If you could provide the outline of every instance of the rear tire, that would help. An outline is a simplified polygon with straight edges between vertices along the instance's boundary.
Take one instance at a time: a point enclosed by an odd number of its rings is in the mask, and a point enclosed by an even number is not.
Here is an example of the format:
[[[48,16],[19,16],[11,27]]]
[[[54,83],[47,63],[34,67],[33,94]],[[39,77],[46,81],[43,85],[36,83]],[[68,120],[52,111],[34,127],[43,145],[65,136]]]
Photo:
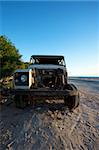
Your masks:
[[[75,91],[75,95],[64,97],[64,102],[66,107],[67,106],[70,110],[73,109],[74,109],[79,106],[80,99],[78,91],[76,87],[74,87],[76,86],[72,84],[68,84],[67,87],[68,91],[69,90]]]

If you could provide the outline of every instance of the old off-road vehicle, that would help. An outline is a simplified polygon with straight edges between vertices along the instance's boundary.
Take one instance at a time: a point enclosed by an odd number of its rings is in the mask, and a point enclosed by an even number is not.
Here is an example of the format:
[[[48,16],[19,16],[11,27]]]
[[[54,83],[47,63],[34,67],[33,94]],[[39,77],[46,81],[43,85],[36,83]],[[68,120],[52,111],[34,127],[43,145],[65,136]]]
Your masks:
[[[65,105],[70,109],[76,108],[79,104],[79,94],[77,88],[72,84],[68,84],[68,79],[66,67],[64,57],[62,56],[52,56],[36,55],[32,55],[30,59],[30,64],[27,69],[19,69],[15,71],[13,79],[14,85],[15,101],[16,107],[24,108],[27,104],[36,99],[42,98],[47,99],[51,99],[49,100],[56,98],[57,100],[62,99],[64,99],[64,105]]]

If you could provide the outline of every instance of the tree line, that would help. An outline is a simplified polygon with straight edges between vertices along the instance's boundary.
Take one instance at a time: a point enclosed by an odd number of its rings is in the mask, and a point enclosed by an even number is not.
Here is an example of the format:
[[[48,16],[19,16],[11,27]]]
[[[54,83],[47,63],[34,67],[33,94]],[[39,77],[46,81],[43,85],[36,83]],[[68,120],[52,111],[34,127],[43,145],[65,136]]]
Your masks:
[[[19,52],[19,51],[11,41],[5,36],[0,36],[0,78],[2,78],[6,77],[11,76],[16,69],[21,69],[19,68],[23,69],[26,68],[28,64],[27,62],[23,62],[22,60],[22,56]]]

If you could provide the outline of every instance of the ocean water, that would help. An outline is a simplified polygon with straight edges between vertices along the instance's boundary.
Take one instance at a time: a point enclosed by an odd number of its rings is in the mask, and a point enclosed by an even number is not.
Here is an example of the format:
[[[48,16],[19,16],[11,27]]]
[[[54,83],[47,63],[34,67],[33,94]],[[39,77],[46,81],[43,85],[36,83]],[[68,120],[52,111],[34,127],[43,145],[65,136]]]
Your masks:
[[[72,79],[76,80],[80,80],[93,81],[99,81],[99,77],[90,77],[86,76],[88,77],[84,76],[86,77],[69,77],[69,79],[70,79],[74,80]]]
[[[69,83],[71,83],[75,84],[78,88],[83,87],[81,88],[86,88],[89,92],[99,94],[99,77],[69,77]]]

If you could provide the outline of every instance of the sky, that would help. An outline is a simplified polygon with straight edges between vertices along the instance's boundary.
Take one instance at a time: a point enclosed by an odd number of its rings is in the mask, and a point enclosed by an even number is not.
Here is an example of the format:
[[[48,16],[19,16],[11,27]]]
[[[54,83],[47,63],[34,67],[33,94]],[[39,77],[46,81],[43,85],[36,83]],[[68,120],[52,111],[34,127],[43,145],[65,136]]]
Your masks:
[[[70,1],[20,1],[0,1],[0,35],[6,35],[16,47],[22,55],[22,61],[29,61],[31,55],[64,55],[66,63],[68,74],[71,76],[99,76],[99,9],[99,2],[97,1]]]

